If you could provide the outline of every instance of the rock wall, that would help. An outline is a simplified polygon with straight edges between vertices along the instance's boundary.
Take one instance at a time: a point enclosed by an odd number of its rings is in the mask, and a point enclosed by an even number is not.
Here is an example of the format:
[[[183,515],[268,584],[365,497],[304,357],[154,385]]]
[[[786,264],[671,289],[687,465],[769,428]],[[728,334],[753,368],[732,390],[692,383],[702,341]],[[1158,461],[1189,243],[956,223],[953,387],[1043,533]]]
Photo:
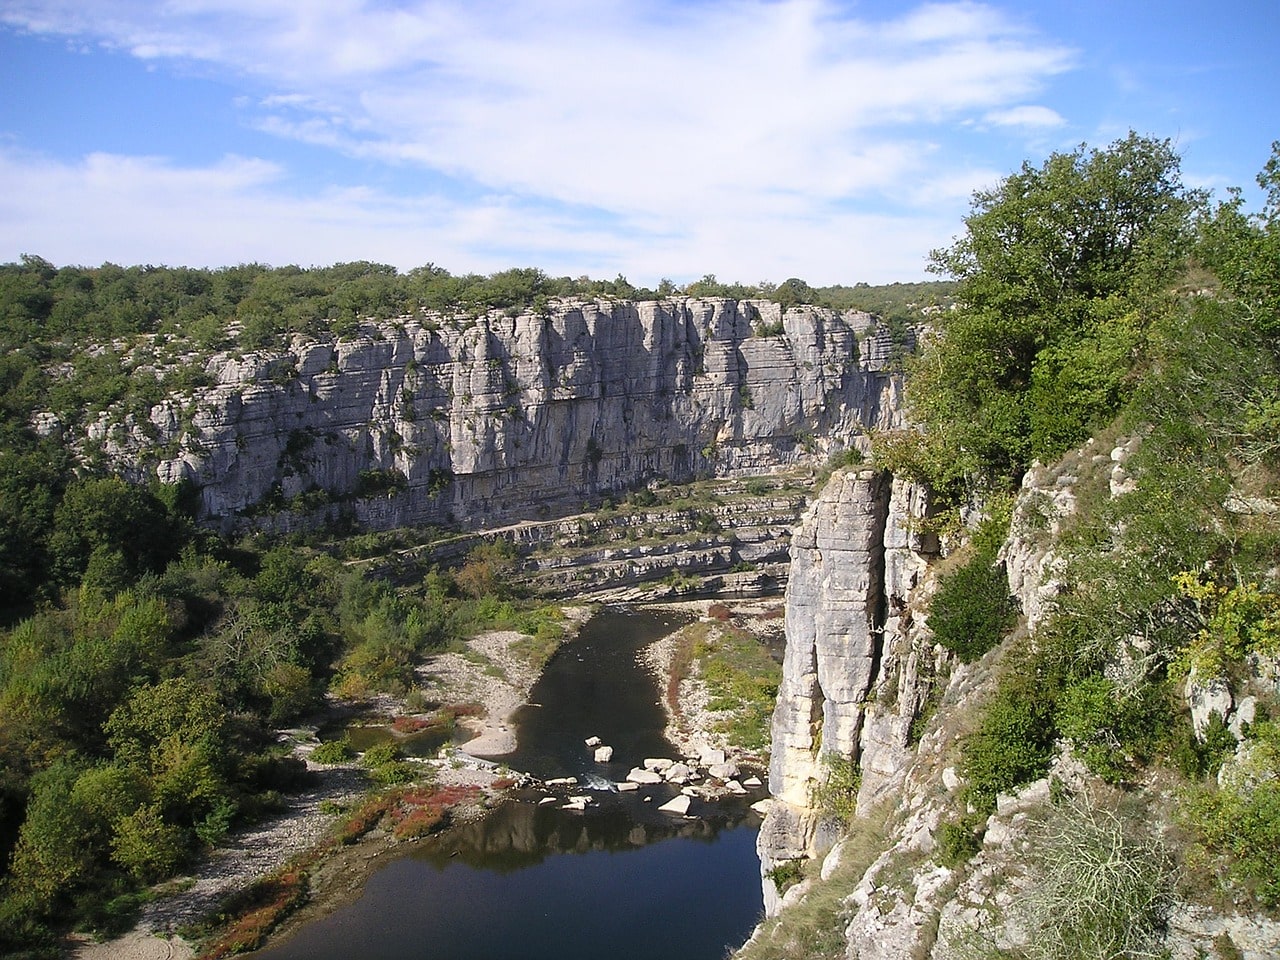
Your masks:
[[[781,682],[773,720],[769,785],[773,801],[758,838],[767,914],[778,908],[777,890],[766,874],[783,861],[819,856],[836,841],[839,826],[825,817],[814,794],[829,777],[831,762],[856,764],[863,771],[858,804],[871,803],[901,779],[911,750],[912,724],[926,699],[937,656],[912,607],[914,593],[939,546],[934,536],[919,533],[914,522],[928,514],[928,499],[918,486],[872,469],[836,472],[793,532],[786,602],[786,648]]]
[[[760,472],[825,455],[834,446],[851,444],[869,428],[898,424],[899,380],[884,370],[893,353],[886,337],[871,334],[860,353],[858,338],[872,327],[870,315],[752,301],[682,299],[640,303],[601,301],[555,303],[544,314],[491,314],[477,318],[416,317],[365,325],[357,338],[335,341],[296,340],[288,351],[216,355],[205,366],[214,384],[154,405],[145,418],[107,413],[89,427],[86,440],[137,475],[198,486],[204,516],[228,526],[251,523],[297,524],[301,513],[332,519],[344,511],[371,527],[447,522],[477,526],[562,513],[599,494],[626,489],[655,477],[682,481],[698,476]]]
[[[839,924],[848,960],[939,960],[1029,952],[1026,901],[1037,876],[1037,843],[1044,844],[1046,811],[1075,804],[1063,817],[1115,829],[1105,802],[1120,803],[1119,796],[1065,749],[1053,759],[1047,776],[999,798],[980,829],[979,850],[956,859],[947,839],[975,827],[958,768],[961,742],[980,714],[972,707],[993,691],[1002,647],[971,664],[958,663],[933,643],[923,614],[935,586],[939,545],[910,522],[928,514],[927,498],[911,485],[867,471],[835,476],[796,528],[787,598],[787,648],[773,731],[772,801],[758,840],[767,916],[776,916],[826,883],[822,903],[838,902],[830,922]],[[1047,616],[1062,579],[1054,539],[1077,509],[1077,485],[1109,483],[1112,495],[1124,491],[1134,440],[1108,450],[1092,440],[1050,467],[1038,465],[1026,474],[1000,556],[1024,615],[1021,629],[1032,628]],[[1259,960],[1280,956],[1280,925],[1273,918],[1174,899],[1167,917],[1163,946],[1175,960],[1214,956]],[[819,759],[825,752],[853,760],[862,772],[857,805],[860,828],[852,840],[814,804],[815,789],[829,774]],[[769,875],[775,866],[796,858],[820,858],[821,867],[781,895]],[[1254,697],[1235,698],[1229,689],[1216,709],[1236,729],[1254,715]],[[1250,768],[1246,742],[1224,765],[1220,779]],[[786,931],[762,923],[752,940]],[[1168,800],[1168,794],[1153,800],[1152,813]],[[1054,782],[1067,800],[1052,801]],[[1273,667],[1259,667],[1276,684]]]

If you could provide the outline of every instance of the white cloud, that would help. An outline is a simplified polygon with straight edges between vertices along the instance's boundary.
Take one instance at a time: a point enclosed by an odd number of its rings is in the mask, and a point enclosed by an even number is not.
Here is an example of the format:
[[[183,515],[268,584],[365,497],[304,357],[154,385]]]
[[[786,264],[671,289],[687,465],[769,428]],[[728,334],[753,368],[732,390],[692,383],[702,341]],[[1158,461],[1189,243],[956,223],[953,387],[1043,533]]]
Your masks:
[[[430,209],[432,224],[406,224],[391,199],[339,199],[337,216],[379,250],[377,216],[400,241],[429,236],[435,249],[414,258],[447,263],[448,229],[464,230],[455,246],[524,251],[527,259],[575,256],[620,264],[636,273],[677,251],[658,274],[688,269],[737,277],[816,276],[843,248],[883,263],[889,250],[923,265],[923,223],[912,202],[936,208],[937,223],[955,223],[964,207],[942,177],[942,159],[930,146],[946,127],[982,115],[992,124],[1043,125],[1063,119],[1047,107],[1019,106],[1074,62],[1072,52],[1027,32],[992,7],[968,2],[926,4],[886,22],[860,18],[858,9],[827,0],[727,0],[703,4],[560,0],[531,4],[477,0],[393,4],[356,0],[170,0],[160,5],[133,0],[10,0],[0,17],[24,29],[93,40],[150,60],[173,58],[203,60],[230,78],[251,74],[258,91],[243,110],[261,131],[409,171],[424,169],[433,185],[452,181],[486,197],[474,214],[448,196],[404,198],[408,210]],[[225,187],[226,203],[271,238],[281,233],[255,211],[270,207],[295,225],[312,223],[307,203],[283,198],[287,171],[274,170],[275,180]],[[905,205],[897,221],[843,213],[856,204]],[[186,172],[194,182],[209,182],[221,165]],[[62,169],[62,177],[88,182],[88,165]],[[849,259],[841,276],[865,276],[864,265]],[[319,246],[324,231],[292,242]],[[162,164],[155,171],[172,179],[182,172]],[[207,211],[230,230],[228,213]],[[654,253],[656,238],[676,238]],[[873,231],[855,242],[846,231]]]
[[[1023,105],[1007,109],[992,111],[986,114],[984,118],[986,122],[996,126],[1035,128],[1051,128],[1065,125],[1066,121],[1061,115],[1052,109],[1041,105]]]
[[[809,217],[782,215],[793,203],[784,197],[773,207],[743,208],[720,218],[672,218],[651,224],[591,225],[573,213],[496,195],[466,205],[431,196],[404,197],[362,188],[289,196],[277,191],[280,169],[261,161],[234,157],[205,168],[179,168],[158,159],[97,154],[78,164],[56,163],[45,157],[0,150],[0,178],[9,186],[0,202],[0,260],[13,261],[22,253],[34,253],[61,264],[140,263],[215,265],[254,261],[311,265],[366,258],[406,269],[432,261],[457,272],[490,272],[516,265],[538,266],[553,274],[612,276],[622,271],[637,283],[653,285],[663,276],[686,280],[710,271],[728,279],[781,279],[795,274],[819,283],[902,279],[902,262],[923,263],[924,255],[950,227],[948,218],[925,214],[906,217],[841,213]]]

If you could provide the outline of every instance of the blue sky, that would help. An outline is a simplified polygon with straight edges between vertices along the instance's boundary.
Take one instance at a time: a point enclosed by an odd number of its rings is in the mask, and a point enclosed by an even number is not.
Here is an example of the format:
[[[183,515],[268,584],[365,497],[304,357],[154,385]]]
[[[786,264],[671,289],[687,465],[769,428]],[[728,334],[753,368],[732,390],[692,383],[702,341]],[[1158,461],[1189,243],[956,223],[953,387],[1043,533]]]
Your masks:
[[[1280,134],[1280,2],[1221,0],[888,3],[769,0],[690,2],[439,0],[0,0],[0,262],[33,252],[58,264],[141,263],[215,266],[253,261],[307,266],[367,258],[406,269],[431,262],[458,273],[535,265],[554,275],[685,281],[707,273],[744,282],[802,277],[814,285],[923,279],[928,251],[957,235],[972,193],[1021,165],[1083,143],[1100,147],[1132,130],[1174,141],[1188,185],[1249,190]]]

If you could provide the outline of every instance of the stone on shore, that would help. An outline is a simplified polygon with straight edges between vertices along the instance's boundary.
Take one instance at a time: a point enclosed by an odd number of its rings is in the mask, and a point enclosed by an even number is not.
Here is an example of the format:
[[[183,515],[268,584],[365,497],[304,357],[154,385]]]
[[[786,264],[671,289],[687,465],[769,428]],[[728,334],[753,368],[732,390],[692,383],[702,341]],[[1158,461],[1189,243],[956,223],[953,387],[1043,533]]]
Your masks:
[[[698,757],[699,763],[703,766],[709,767],[716,764],[723,764],[726,759],[724,750],[707,746],[700,746],[698,749]]]
[[[731,761],[721,763],[711,764],[708,768],[708,774],[715,778],[723,780],[728,780],[737,776],[739,772],[737,763]]]

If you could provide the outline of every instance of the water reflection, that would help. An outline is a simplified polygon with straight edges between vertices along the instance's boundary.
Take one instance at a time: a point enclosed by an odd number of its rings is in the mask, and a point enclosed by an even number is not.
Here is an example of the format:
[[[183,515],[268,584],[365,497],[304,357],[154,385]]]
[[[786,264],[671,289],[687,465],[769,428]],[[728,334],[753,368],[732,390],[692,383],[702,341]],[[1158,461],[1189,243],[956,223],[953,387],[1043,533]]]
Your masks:
[[[584,811],[562,809],[563,796],[544,804],[545,791],[523,791],[479,821],[456,826],[395,855],[371,877],[357,901],[298,931],[291,939],[256,956],[261,960],[447,960],[596,960],[602,955],[621,960],[647,960],[675,955],[690,960],[718,960],[748,935],[761,910],[755,844],[759,820],[747,804],[759,795],[695,801],[688,820],[656,809],[677,790],[663,783],[623,794],[576,785],[565,791],[593,798]],[[663,733],[665,722],[657,682],[636,657],[642,648],[678,628],[687,618],[675,613],[604,610],[549,662],[517,722],[519,750],[503,760],[542,779],[571,776],[600,785],[621,779],[646,757],[676,755]],[[615,748],[613,763],[596,765],[584,741],[594,735]]]
[[[732,799],[700,805],[705,814],[688,820],[656,811],[657,800],[646,804],[640,797],[609,795],[596,798],[594,804],[584,812],[567,811],[554,804],[539,804],[535,798],[510,800],[479,821],[454,827],[441,836],[424,842],[410,856],[440,866],[452,860],[504,872],[528,867],[555,855],[629,851],[675,837],[712,843],[724,832],[746,824],[758,828],[759,818],[742,800]]]

